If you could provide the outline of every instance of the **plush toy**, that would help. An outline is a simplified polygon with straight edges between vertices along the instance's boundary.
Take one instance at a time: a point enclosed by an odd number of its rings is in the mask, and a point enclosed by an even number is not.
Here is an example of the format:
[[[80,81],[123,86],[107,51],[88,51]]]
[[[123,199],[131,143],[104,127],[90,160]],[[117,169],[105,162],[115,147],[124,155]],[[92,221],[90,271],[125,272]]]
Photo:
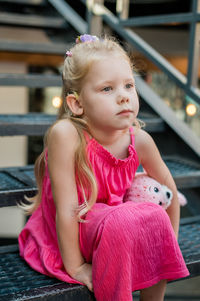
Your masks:
[[[131,186],[127,191],[124,197],[124,202],[130,201],[139,202],[151,202],[159,205],[166,209],[170,206],[173,195],[172,191],[167,187],[164,185],[162,185],[154,179],[148,176],[144,173],[138,173],[135,177],[133,182]],[[178,191],[178,197],[180,205],[182,206],[186,205],[187,201],[184,195]]]

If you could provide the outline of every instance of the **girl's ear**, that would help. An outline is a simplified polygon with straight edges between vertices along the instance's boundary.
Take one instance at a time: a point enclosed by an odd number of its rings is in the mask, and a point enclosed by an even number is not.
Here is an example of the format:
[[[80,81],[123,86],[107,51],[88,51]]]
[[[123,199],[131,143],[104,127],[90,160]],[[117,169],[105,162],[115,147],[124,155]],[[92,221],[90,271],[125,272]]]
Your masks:
[[[83,113],[83,108],[80,102],[74,94],[69,94],[66,98],[66,100],[67,104],[71,111],[73,115],[77,116],[81,116]]]

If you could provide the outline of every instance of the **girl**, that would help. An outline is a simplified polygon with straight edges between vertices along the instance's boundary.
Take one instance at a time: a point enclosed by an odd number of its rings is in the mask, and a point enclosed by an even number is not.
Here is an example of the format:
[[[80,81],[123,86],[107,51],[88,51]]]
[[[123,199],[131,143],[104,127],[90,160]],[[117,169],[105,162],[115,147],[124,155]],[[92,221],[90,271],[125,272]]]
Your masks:
[[[175,184],[151,137],[139,127],[137,119],[139,104],[130,59],[122,48],[116,42],[107,38],[101,40],[94,36],[84,35],[78,38],[74,47],[66,53],[63,74],[63,103],[58,120],[48,132],[44,151],[37,161],[35,168],[39,192],[33,204],[28,209],[32,215],[19,236],[20,255],[37,271],[60,279],[67,282],[85,284],[95,295],[97,301],[132,301],[132,291],[141,290],[141,300],[163,300],[167,280],[177,279],[189,275],[176,239],[179,225],[179,209]],[[131,184],[140,163],[149,175],[173,190],[174,198],[167,214],[160,206],[148,203],[123,202],[123,196]]]

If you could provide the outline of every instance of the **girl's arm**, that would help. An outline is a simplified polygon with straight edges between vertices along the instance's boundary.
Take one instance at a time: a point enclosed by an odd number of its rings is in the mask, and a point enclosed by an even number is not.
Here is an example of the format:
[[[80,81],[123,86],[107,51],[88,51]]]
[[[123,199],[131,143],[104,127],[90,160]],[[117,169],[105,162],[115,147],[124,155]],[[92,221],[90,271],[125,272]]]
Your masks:
[[[90,290],[92,290],[92,274],[91,265],[86,264],[80,250],[79,243],[79,231],[78,220],[75,211],[78,206],[78,200],[75,176],[75,169],[74,165],[75,159],[75,153],[79,140],[77,131],[71,123],[67,120],[61,120],[53,126],[49,135],[48,146],[48,165],[51,182],[53,196],[56,208],[56,227],[59,246],[63,262],[67,272],[75,279],[87,285]]]
[[[139,160],[141,164],[149,176],[150,176],[162,184],[166,185],[171,189],[173,193],[173,197],[172,202],[170,206],[167,210],[169,216],[176,235],[178,237],[179,224],[180,216],[180,206],[178,200],[177,193],[177,189],[175,183],[169,170],[162,159],[160,154],[153,140],[150,135],[146,132],[140,129],[136,132],[135,142],[136,150],[138,154]]]

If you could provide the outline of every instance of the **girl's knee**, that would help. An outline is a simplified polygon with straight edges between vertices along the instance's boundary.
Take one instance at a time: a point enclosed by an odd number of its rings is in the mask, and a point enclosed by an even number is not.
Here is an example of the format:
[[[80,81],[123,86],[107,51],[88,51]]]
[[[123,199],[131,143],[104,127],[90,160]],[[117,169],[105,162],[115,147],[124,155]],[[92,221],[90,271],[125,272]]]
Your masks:
[[[121,243],[124,239],[128,238],[129,234],[129,231],[133,231],[131,229],[133,226],[133,222],[132,224],[130,218],[128,218],[127,213],[123,209],[119,208],[108,214],[104,221],[104,229],[109,236],[112,241],[119,242]]]

